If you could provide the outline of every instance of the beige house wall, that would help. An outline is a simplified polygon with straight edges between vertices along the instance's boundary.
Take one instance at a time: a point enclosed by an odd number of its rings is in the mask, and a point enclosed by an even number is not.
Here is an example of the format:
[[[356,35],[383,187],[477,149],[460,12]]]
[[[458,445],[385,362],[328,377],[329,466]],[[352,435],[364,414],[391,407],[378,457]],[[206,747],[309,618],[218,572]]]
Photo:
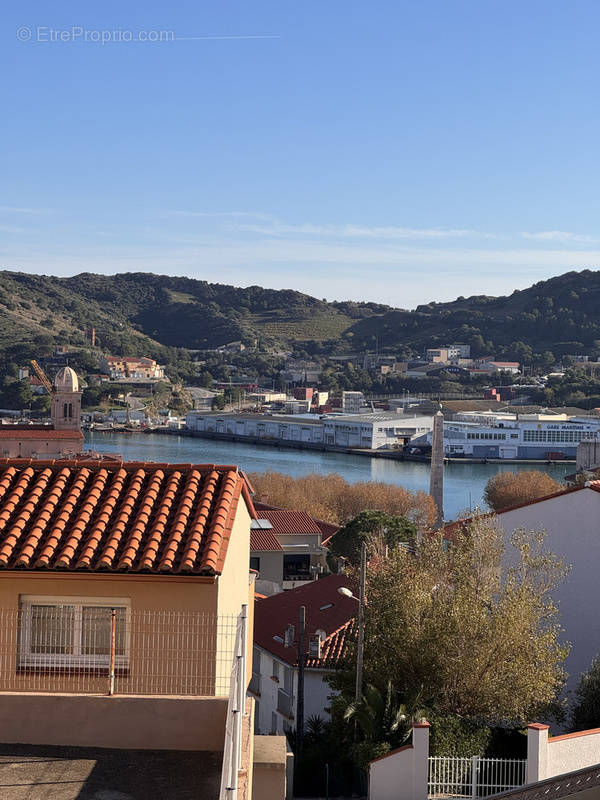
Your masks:
[[[172,576],[99,573],[4,571],[0,573],[0,609],[19,609],[19,595],[44,595],[62,597],[130,597],[132,611],[170,610],[175,611],[199,611],[213,614],[217,612],[217,579],[194,576]]]
[[[247,507],[242,497],[240,498],[232,528],[222,575],[218,583],[218,602],[217,609],[219,615],[238,615],[243,604],[248,605],[248,632],[247,643],[248,683],[251,677],[252,646],[253,634],[254,576],[249,573],[250,526],[251,518]],[[230,671],[231,665],[219,650],[217,656],[217,682],[222,681]]]
[[[19,667],[17,612],[21,595],[49,596],[53,598],[120,598],[129,600],[133,619],[128,646],[128,667],[125,672],[117,670],[115,691],[121,694],[190,694],[213,695],[222,684],[217,678],[217,654],[219,647],[230,652],[232,648],[231,637],[222,643],[217,634],[217,584],[214,578],[147,575],[113,575],[82,573],[37,573],[25,572],[0,572],[0,608],[8,611],[0,614],[0,685],[4,690],[19,691],[76,692],[107,693],[107,669],[98,669],[91,673],[75,668],[68,674],[55,671],[49,674],[40,669]],[[174,652],[179,649],[183,655],[179,660]]]

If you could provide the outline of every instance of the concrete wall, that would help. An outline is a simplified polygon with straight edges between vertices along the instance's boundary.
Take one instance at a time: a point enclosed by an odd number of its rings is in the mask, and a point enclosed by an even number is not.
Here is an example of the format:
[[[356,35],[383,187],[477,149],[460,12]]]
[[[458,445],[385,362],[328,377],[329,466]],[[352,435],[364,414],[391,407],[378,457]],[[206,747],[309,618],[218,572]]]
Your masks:
[[[249,555],[260,558],[259,575],[259,579],[276,583],[281,585],[283,578],[283,551],[253,551]]]
[[[507,544],[513,530],[523,527],[529,530],[545,529],[547,533],[545,549],[558,555],[571,567],[571,571],[552,594],[559,610],[559,618],[564,630],[562,639],[571,643],[572,647],[565,664],[569,677],[566,688],[571,691],[576,687],[580,674],[589,668],[592,660],[600,651],[600,618],[594,600],[597,592],[598,576],[597,565],[600,561],[600,537],[598,533],[598,519],[600,515],[600,493],[587,488],[497,515],[497,521],[505,532]],[[510,548],[507,548],[507,563],[511,560]]]
[[[547,725],[533,724],[528,727],[527,743],[528,747],[527,770],[527,783],[531,783],[589,767],[600,763],[600,729],[593,729],[549,738],[549,729]]]
[[[429,722],[414,725],[413,732],[413,744],[399,748],[371,762],[369,778],[369,800],[426,800],[428,787],[429,727]]]
[[[254,736],[254,756],[252,790],[253,800],[283,800],[286,796],[286,775],[287,753],[286,740],[284,736]]]
[[[119,697],[107,697],[76,695],[44,695],[0,693],[0,742],[11,743],[142,749],[197,750],[218,751],[223,750],[227,698]]]

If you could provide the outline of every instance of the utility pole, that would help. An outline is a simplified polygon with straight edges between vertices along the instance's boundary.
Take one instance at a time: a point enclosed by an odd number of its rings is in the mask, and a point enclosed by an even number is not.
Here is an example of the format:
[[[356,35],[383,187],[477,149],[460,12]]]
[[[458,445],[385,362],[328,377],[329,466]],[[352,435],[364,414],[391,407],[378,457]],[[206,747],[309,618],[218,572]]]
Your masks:
[[[298,682],[296,724],[297,757],[299,758],[302,752],[303,747],[304,729],[304,680],[305,648],[304,644],[305,638],[306,616],[306,606],[301,606],[299,610],[298,651]]]
[[[366,543],[364,540],[361,545],[361,553],[360,576],[359,599],[358,631],[357,654],[356,682],[355,693],[355,702],[360,702],[362,695],[363,667],[364,649],[364,624],[365,596],[366,572]]]

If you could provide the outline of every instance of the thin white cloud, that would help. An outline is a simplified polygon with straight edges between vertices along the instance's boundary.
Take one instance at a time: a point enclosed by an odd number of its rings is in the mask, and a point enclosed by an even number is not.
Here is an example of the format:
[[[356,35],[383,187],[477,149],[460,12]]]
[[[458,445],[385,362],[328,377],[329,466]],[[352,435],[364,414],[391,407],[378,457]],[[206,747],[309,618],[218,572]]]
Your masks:
[[[600,242],[600,238],[585,234],[577,234],[572,232],[555,230],[550,231],[532,232],[524,232],[521,234],[523,238],[536,241],[549,242],[587,244],[591,244]]]
[[[237,211],[231,211],[211,212],[187,210],[168,210],[164,213],[174,216],[206,218],[249,218],[267,221],[275,221],[272,216],[259,212]]]
[[[322,225],[308,223],[300,224],[286,224],[274,221],[270,226],[242,224],[238,226],[240,230],[264,235],[281,237],[291,235],[316,236],[327,238],[350,238],[402,240],[427,239],[459,238],[483,236],[487,237],[491,234],[465,229],[421,229],[392,226],[368,226],[351,224],[337,225],[330,224]]]
[[[30,208],[28,207],[0,206],[0,212],[5,213],[12,214],[35,215],[55,213],[53,209]]]

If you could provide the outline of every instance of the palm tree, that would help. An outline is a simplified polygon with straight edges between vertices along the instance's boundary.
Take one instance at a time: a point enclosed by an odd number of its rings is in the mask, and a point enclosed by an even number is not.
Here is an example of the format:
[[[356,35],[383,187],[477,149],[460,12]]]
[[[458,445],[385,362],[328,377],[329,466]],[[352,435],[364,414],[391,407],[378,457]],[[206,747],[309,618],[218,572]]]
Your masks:
[[[406,703],[398,704],[396,694],[391,681],[389,681],[384,694],[375,685],[367,684],[360,700],[351,702],[344,711],[344,720],[349,722],[353,719],[366,741],[379,742],[387,742],[396,746],[401,744],[409,738],[412,730],[412,723],[423,716],[419,707],[420,693]]]

